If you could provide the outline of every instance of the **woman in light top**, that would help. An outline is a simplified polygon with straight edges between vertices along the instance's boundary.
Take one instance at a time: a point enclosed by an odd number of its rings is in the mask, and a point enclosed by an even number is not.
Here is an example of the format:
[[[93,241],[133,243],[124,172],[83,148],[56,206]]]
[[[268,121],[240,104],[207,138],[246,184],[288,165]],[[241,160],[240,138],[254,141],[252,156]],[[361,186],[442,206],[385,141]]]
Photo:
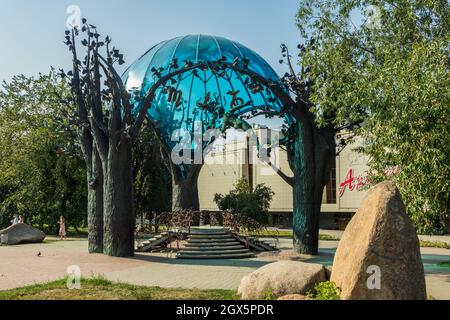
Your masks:
[[[65,218],[62,216],[60,216],[60,219],[58,223],[59,223],[60,227],[59,232],[60,240],[64,240],[66,237],[66,227]]]

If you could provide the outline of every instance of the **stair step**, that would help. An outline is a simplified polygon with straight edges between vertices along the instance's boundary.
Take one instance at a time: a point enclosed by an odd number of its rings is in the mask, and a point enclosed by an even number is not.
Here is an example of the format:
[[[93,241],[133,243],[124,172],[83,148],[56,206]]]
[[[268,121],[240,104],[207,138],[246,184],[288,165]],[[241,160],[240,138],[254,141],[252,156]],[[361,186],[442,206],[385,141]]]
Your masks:
[[[243,249],[223,250],[207,250],[209,251],[202,250],[198,251],[190,250],[184,250],[184,249],[180,251],[180,254],[197,255],[218,255],[233,254],[250,253],[249,249],[244,248]]]
[[[242,245],[240,245],[236,244],[238,245],[226,246],[186,246],[186,250],[193,251],[202,251],[202,250],[206,251],[217,250],[215,251],[224,250],[245,249],[246,249],[246,247]]]
[[[214,229],[199,229],[191,228],[190,233],[193,234],[201,234],[199,235],[208,234],[224,234],[228,233],[227,230],[226,230],[222,228]]]
[[[231,254],[211,255],[196,255],[179,253],[176,258],[183,259],[206,259],[204,260],[211,259],[236,259],[249,258],[254,257],[253,253],[250,252],[246,253]]]
[[[241,243],[237,241],[219,242],[210,241],[200,242],[193,242],[187,241],[189,242],[185,245],[188,247],[196,246],[201,247],[209,247],[207,246],[213,247],[226,246],[230,246],[241,245]]]
[[[218,243],[229,242],[233,242],[237,240],[233,238],[225,238],[223,239],[189,239],[188,242],[191,243],[205,243],[214,242]]]
[[[153,250],[159,249],[162,247],[154,246],[138,246],[137,249],[138,252],[147,252]]]
[[[188,234],[193,235],[200,235],[198,236],[207,235],[229,235],[229,232],[224,231],[218,232],[198,232],[192,231]]]
[[[144,241],[137,246],[138,251],[143,252],[144,252],[155,249],[159,247],[164,243],[168,241],[170,237],[168,235],[164,235],[162,234],[161,236],[157,236],[154,238]]]
[[[164,237],[156,237],[154,238],[153,238],[143,241],[142,244],[151,244],[151,243],[159,240],[163,238]]]
[[[202,235],[196,234],[192,234],[188,237],[190,237],[190,239],[221,239],[234,238],[227,234],[208,234]]]

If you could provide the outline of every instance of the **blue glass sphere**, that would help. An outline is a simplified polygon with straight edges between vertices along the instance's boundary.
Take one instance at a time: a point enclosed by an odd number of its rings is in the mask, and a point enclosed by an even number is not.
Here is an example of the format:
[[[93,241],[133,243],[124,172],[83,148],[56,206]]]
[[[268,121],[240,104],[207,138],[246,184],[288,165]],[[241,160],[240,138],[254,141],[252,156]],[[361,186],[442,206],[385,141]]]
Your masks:
[[[173,84],[174,93],[159,88],[148,111],[148,117],[156,123],[163,131],[165,141],[170,145],[170,138],[173,130],[182,128],[190,132],[194,131],[194,123],[202,122],[204,130],[223,127],[223,115],[229,113],[239,104],[247,104],[228,115],[233,118],[239,118],[254,112],[268,110],[280,110],[282,106],[278,99],[274,97],[268,87],[255,92],[248,88],[249,77],[230,68],[218,74],[209,70],[198,70],[185,74]],[[215,62],[222,59],[232,63],[237,58],[241,61],[247,61],[248,69],[273,82],[279,82],[280,78],[267,62],[257,53],[237,42],[221,37],[206,35],[188,35],[183,37],[179,37],[159,43],[144,54],[127,69],[123,76],[123,80],[128,91],[133,93],[136,98],[134,103],[136,111],[143,107],[141,104],[149,90],[161,76],[169,74],[178,68],[182,68],[186,63]],[[207,102],[216,106],[213,110],[205,106]],[[155,70],[160,70],[160,74],[155,77]]]

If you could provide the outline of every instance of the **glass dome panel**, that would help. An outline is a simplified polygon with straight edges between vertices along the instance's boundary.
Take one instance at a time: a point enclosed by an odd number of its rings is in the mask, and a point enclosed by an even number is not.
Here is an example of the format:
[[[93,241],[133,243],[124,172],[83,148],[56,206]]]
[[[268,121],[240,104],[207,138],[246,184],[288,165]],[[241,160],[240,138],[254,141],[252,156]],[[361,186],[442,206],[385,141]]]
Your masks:
[[[221,50],[217,42],[213,37],[206,35],[200,35],[199,37],[198,52],[199,57],[199,61],[205,61],[203,62],[212,61],[216,61],[220,59],[221,59]]]
[[[147,70],[150,65],[155,54],[158,52],[159,48],[163,46],[166,42],[162,42],[151,49],[135,62],[131,65],[125,73],[126,77],[125,81],[127,90],[133,90],[137,88],[141,88],[142,84],[147,73]]]

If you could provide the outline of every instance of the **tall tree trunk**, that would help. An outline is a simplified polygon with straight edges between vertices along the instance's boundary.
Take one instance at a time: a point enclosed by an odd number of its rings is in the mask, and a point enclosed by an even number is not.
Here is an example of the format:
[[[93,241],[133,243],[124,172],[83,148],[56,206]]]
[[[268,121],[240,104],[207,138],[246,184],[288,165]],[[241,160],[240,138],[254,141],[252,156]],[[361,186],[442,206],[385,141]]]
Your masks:
[[[177,179],[173,179],[172,196],[172,207],[173,211],[182,210],[192,210],[197,211],[200,209],[198,191],[198,186],[197,181],[193,181],[189,179],[177,182],[174,181]]]
[[[89,253],[103,253],[103,180],[103,175],[102,164],[97,150],[95,149],[92,158],[92,165],[88,166],[88,241]]]
[[[320,214],[322,197],[328,174],[331,167],[333,153],[328,139],[324,135],[326,131],[320,131],[316,129],[311,125],[298,123],[295,127],[295,137],[292,141],[290,147],[290,156],[289,163],[294,174],[293,191],[293,220],[294,242],[294,251],[301,254],[308,254],[315,255],[318,253],[319,231]]]
[[[179,166],[172,165],[171,169],[172,175],[172,207],[173,211],[182,210],[188,210],[199,211],[200,209],[198,190],[198,179],[202,166],[203,165],[184,166],[184,174]]]
[[[294,251],[301,254],[307,254],[316,255],[318,252],[319,226],[320,206],[317,206],[314,202],[314,198],[313,193],[308,188],[311,184],[311,180],[295,180],[293,188],[293,218],[294,240]]]
[[[101,160],[91,132],[86,127],[80,130],[80,138],[81,146],[86,165],[87,180],[88,188],[87,218],[88,224],[88,247],[89,253],[103,253],[103,173]]]
[[[135,219],[133,207],[133,184],[131,140],[118,133],[119,139],[110,138],[110,142],[107,160],[103,167],[105,176],[104,183],[104,232],[103,251],[106,255],[121,257],[128,257],[134,255],[134,245]]]
[[[298,253],[307,254],[317,254],[318,250],[318,216],[317,207],[314,202],[314,177],[315,168],[312,135],[310,128],[305,127],[306,125],[299,122],[294,126],[294,139],[291,140],[290,150],[291,154],[289,159],[292,170],[294,174],[293,193],[293,222],[294,244],[294,251]]]

